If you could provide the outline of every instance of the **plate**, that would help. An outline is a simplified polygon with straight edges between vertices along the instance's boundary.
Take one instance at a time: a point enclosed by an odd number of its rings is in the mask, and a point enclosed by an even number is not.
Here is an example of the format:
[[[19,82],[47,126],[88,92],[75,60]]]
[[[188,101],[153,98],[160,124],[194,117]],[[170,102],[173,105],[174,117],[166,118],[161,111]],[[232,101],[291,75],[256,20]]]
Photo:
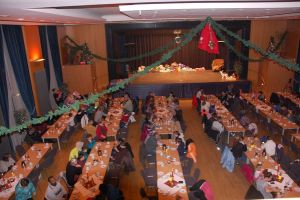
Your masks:
[[[179,192],[181,193],[185,193],[188,192],[184,189],[180,189]]]
[[[164,172],[160,171],[158,173],[159,177],[160,176],[164,175]]]
[[[179,164],[180,166],[180,162],[176,161],[175,160],[174,165],[178,166]]]

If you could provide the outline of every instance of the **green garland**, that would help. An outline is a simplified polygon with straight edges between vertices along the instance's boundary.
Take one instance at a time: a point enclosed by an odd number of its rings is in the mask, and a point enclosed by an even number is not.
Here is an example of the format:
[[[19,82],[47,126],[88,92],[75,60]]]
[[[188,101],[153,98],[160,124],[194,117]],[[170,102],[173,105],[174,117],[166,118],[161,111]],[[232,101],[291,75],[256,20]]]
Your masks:
[[[183,41],[174,48],[166,53],[157,61],[146,67],[145,70],[134,74],[133,76],[124,80],[120,83],[101,92],[96,94],[91,95],[88,99],[81,101],[77,101],[69,107],[65,106],[65,105],[60,107],[54,111],[50,111],[44,116],[38,118],[34,118],[20,125],[13,127],[9,129],[5,127],[0,127],[0,136],[6,135],[14,132],[18,132],[24,129],[33,124],[39,124],[44,122],[55,117],[69,112],[73,109],[78,110],[81,104],[85,104],[89,105],[95,103],[99,97],[103,96],[103,95],[115,92],[121,89],[124,89],[126,85],[137,78],[146,74],[150,72],[152,68],[153,68],[168,60],[178,51],[184,46],[190,42],[197,33],[201,31],[207,22],[211,21],[211,17],[209,17],[194,28],[190,30],[190,32],[186,34]]]
[[[211,20],[211,24],[216,32],[219,32],[219,34],[222,34],[220,30],[224,31],[225,32],[230,36],[240,41],[245,46],[253,49],[259,53],[264,57],[266,57],[282,65],[287,67],[287,68],[296,72],[300,72],[300,70],[299,65],[291,62],[285,59],[283,59],[277,55],[273,53],[269,53],[262,49],[263,48],[258,47],[250,42],[243,39],[238,35],[232,32],[222,25],[215,22],[216,21]]]

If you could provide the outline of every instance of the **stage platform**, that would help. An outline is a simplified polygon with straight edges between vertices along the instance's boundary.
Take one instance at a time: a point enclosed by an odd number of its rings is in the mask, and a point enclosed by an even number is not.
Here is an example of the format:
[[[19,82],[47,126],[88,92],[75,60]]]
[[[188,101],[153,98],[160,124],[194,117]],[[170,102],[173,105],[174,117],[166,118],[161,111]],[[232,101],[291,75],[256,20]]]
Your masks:
[[[204,89],[206,94],[216,94],[221,92],[225,90],[229,84],[233,84],[236,89],[241,89],[245,92],[249,92],[251,87],[251,82],[247,80],[239,80],[235,81],[229,80],[223,80],[219,72],[212,72],[210,69],[205,71],[187,72],[170,72],[166,73],[158,72],[151,72],[144,76],[138,78],[127,86],[124,91],[117,93],[120,95],[125,92],[129,92],[132,97],[138,96],[140,99],[144,99],[148,92],[153,91],[157,95],[168,95],[170,91],[173,91],[176,96],[180,98],[191,98],[200,88]]]

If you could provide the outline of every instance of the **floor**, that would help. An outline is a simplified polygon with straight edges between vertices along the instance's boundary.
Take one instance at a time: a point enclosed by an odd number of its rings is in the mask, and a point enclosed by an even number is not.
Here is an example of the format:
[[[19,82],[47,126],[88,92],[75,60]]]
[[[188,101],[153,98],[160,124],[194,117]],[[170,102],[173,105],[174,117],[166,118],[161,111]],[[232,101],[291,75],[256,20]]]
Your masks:
[[[229,200],[242,199],[248,189],[249,185],[237,166],[232,174],[221,167],[220,162],[220,153],[216,148],[215,144],[204,134],[200,121],[200,118],[196,112],[192,107],[191,100],[181,100],[180,104],[183,110],[184,118],[187,125],[187,129],[185,135],[186,138],[192,138],[197,145],[198,156],[197,159],[198,161],[195,166],[201,169],[201,173],[200,177],[209,181],[212,186],[214,194],[217,199]],[[140,200],[139,190],[144,184],[142,177],[140,175],[140,171],[142,167],[138,159],[138,151],[140,143],[139,137],[140,133],[140,126],[142,118],[141,113],[137,117],[137,122],[129,126],[129,131],[128,140],[131,145],[135,155],[134,159],[136,167],[136,171],[128,175],[124,174],[121,178],[120,186],[127,200]],[[58,154],[52,166],[42,172],[42,177],[38,185],[36,199],[43,199],[47,185],[47,177],[51,175],[58,175],[60,171],[64,170],[67,163],[69,153],[75,142],[81,139],[82,131],[76,131],[72,136],[68,144],[62,144],[62,149]]]
[[[165,73],[155,72],[151,72],[143,76],[139,77],[130,84],[164,84],[185,83],[200,83],[221,82],[231,82],[228,80],[223,80],[219,72],[213,72],[210,70],[205,70],[207,71],[186,72],[173,72]]]

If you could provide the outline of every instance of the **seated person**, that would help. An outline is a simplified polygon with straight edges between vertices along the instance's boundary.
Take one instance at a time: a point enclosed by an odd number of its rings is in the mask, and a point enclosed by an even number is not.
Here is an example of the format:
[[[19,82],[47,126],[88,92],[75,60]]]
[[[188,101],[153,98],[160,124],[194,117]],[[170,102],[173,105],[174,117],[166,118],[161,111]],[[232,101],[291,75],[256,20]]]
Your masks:
[[[87,133],[94,137],[96,136],[96,128],[93,124],[93,122],[91,119],[86,126],[84,128]]]
[[[123,107],[124,109],[130,112],[133,112],[133,104],[131,99],[130,98],[129,94],[127,92],[124,96]]]
[[[15,189],[15,199],[18,200],[24,200],[33,199],[33,197],[36,193],[36,191],[35,187],[32,182],[28,179],[26,178],[22,178],[16,186]]]
[[[247,124],[250,124],[250,119],[244,114],[240,119],[240,124],[245,127],[249,125]]]
[[[127,172],[135,171],[135,168],[132,155],[133,156],[130,145],[125,142],[121,140],[118,143],[118,144],[114,149],[112,153],[111,159],[117,164],[122,166]]]
[[[84,154],[80,153],[79,154],[79,155],[77,159],[77,164],[81,166],[83,168],[85,164],[86,160]]]
[[[105,140],[107,137],[107,130],[108,130],[105,124],[105,120],[102,118],[101,122],[97,125],[96,130],[96,138],[100,140]]]
[[[15,161],[10,154],[7,153],[3,155],[2,160],[0,160],[0,173],[4,173],[10,170],[15,163]]]
[[[247,128],[246,132],[250,134],[252,136],[256,136],[258,133],[258,129],[257,125],[253,122],[251,123],[247,126]]]
[[[58,200],[67,199],[67,193],[65,189],[61,184],[55,177],[51,176],[48,179],[48,186],[46,191],[45,198],[47,200]]]
[[[259,91],[258,96],[258,100],[265,102],[263,101],[265,101],[265,97],[262,91]]]
[[[176,141],[177,150],[180,158],[183,158],[185,155],[185,145],[182,140],[181,138],[176,138],[175,142]]]
[[[77,181],[79,177],[82,173],[82,167],[78,164],[76,159],[72,159],[72,161],[71,159],[67,165],[66,170],[66,177],[68,185],[73,186],[74,186]]]
[[[212,200],[214,199],[214,195],[212,189],[210,185],[206,180],[202,179],[201,179],[195,183],[194,184],[190,189],[191,192],[195,192],[193,194],[197,199],[204,200]]]
[[[273,194],[271,193],[276,192],[278,192],[278,190],[270,186],[269,186],[268,182],[272,181],[272,173],[264,170],[261,175],[260,174],[256,180],[256,187],[259,192],[263,195],[265,199],[269,199],[274,198]]]
[[[83,142],[76,142],[76,143],[75,147],[71,150],[69,157],[69,161],[72,159],[77,159],[79,155],[79,152],[82,151],[82,148],[84,144]]]
[[[96,143],[96,141],[97,140],[93,139],[93,136],[89,134],[87,137],[87,152],[90,153]]]
[[[231,150],[237,162],[235,163],[239,164],[239,161],[243,161],[241,162],[245,163],[247,158],[246,157],[243,153],[247,151],[247,147],[244,141],[244,137],[240,137],[237,143],[233,146]]]
[[[187,153],[186,156],[187,158],[191,158],[194,162],[195,164],[197,161],[197,153],[196,146],[193,140],[189,138],[189,139],[186,140],[186,149]]]
[[[144,142],[145,146],[146,153],[149,154],[155,154],[156,150],[157,140],[155,132],[150,132],[147,136]]]
[[[265,137],[267,138],[267,141],[261,145],[262,151],[263,149],[266,153],[266,155],[270,156],[274,156],[276,152],[276,144],[272,139],[271,140],[269,136]]]

